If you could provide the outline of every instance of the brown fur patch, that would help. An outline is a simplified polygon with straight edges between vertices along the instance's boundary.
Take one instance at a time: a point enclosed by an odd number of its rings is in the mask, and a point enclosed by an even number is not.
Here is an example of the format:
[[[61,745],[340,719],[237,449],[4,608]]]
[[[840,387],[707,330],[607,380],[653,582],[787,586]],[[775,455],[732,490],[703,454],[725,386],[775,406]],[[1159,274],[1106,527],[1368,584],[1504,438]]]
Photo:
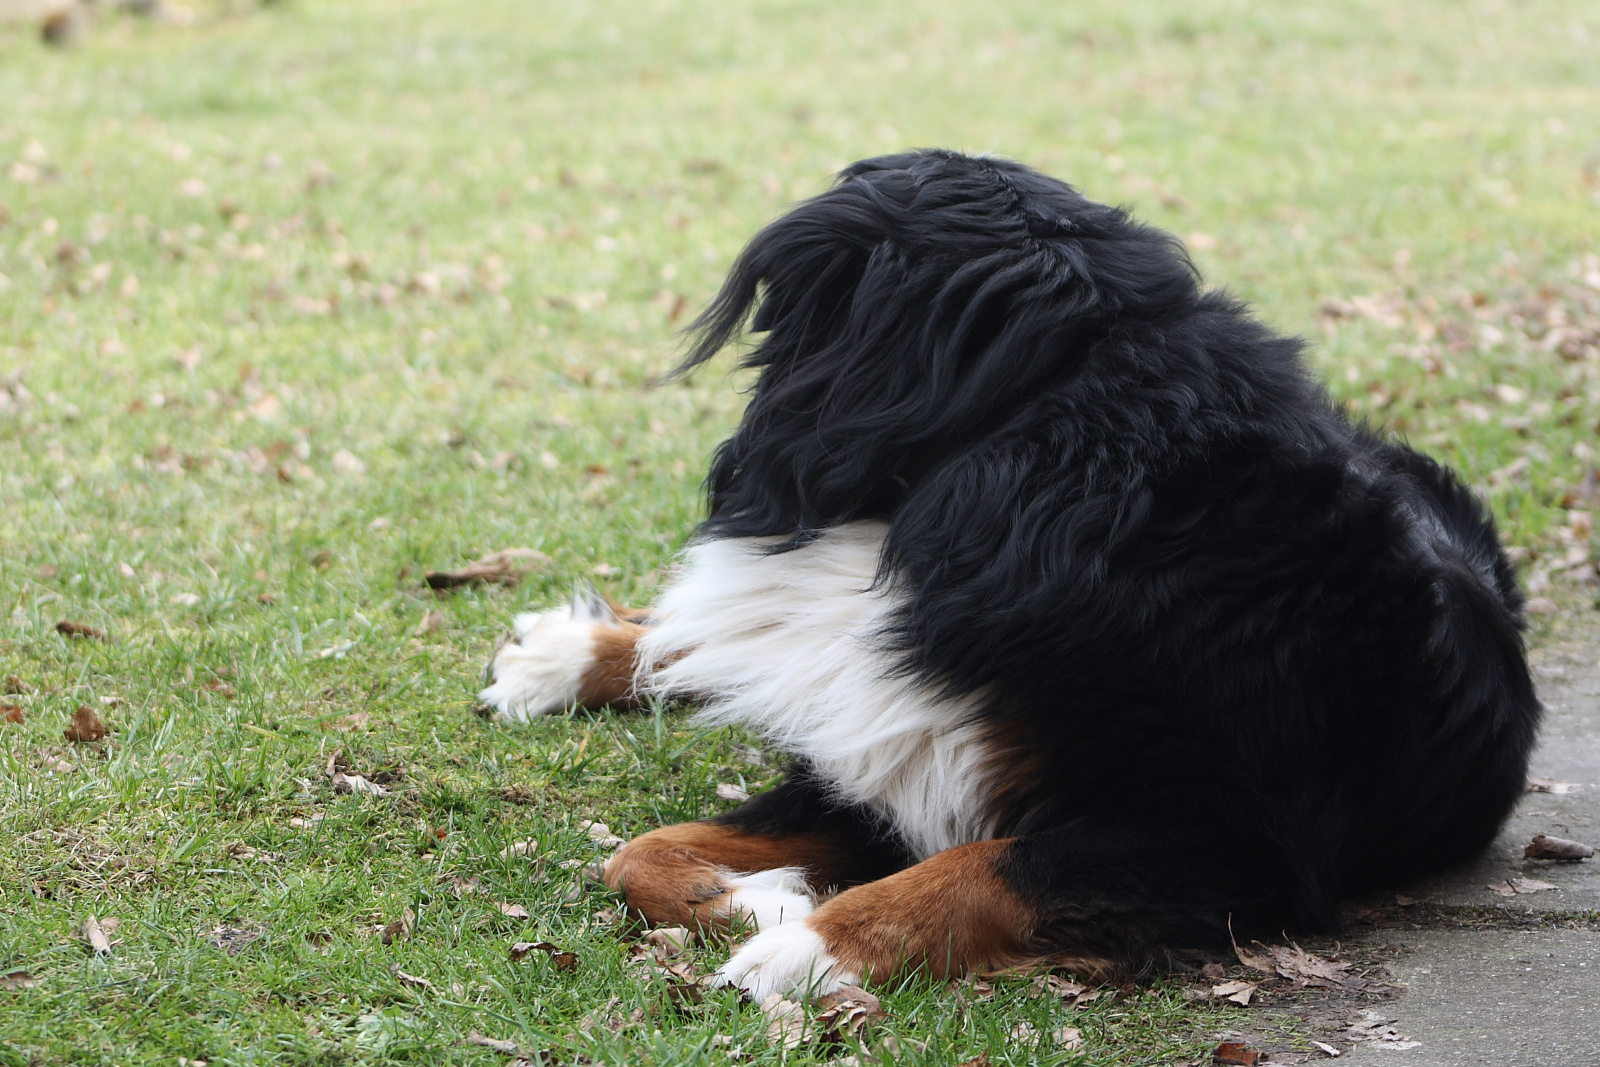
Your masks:
[[[1014,966],[1037,956],[1031,945],[1037,914],[998,874],[1000,862],[1012,843],[1006,839],[956,846],[889,877],[847,890],[814,912],[808,921],[824,938],[830,952],[856,973],[882,980],[904,968],[924,966],[936,977]]]
[[[633,687],[636,665],[635,646],[645,628],[633,622],[620,622],[614,625],[598,624],[594,627],[594,658],[580,679],[578,701],[588,708],[600,708],[608,704],[619,709],[633,709],[640,704]]]
[[[848,859],[833,840],[821,834],[771,836],[750,834],[714,822],[693,822],[664,827],[630,841],[606,865],[603,876],[607,886],[624,891],[629,909],[652,923],[724,931],[732,924],[727,901],[729,875],[786,867],[802,867],[814,889],[823,890],[846,877]]]

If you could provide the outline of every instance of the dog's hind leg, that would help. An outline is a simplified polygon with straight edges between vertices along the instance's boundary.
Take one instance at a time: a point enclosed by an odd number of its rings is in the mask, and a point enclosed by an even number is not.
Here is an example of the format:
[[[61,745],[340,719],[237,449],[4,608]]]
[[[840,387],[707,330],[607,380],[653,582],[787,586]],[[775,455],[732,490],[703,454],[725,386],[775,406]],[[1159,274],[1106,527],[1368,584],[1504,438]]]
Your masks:
[[[760,933],[737,951],[719,973],[720,980],[748,990],[758,1002],[774,991],[829,992],[843,984],[886,979],[919,968],[937,978],[1035,963],[1065,967],[1084,977],[1107,979],[1171,959],[1169,950],[1226,947],[1230,914],[1244,926],[1260,927],[1260,890],[1241,889],[1222,864],[1192,842],[1130,834],[1087,822],[1037,834],[958,845],[887,877],[845,890],[801,921]],[[1245,864],[1238,869],[1270,882],[1270,873]]]
[[[631,708],[640,702],[633,685],[636,671],[635,646],[648,620],[646,613],[613,606],[592,589],[577,591],[567,607],[520,615],[514,620],[515,635],[498,650],[489,669],[489,683],[479,697],[499,718],[524,721],[577,706]]]
[[[655,924],[686,926],[708,932],[726,932],[743,924],[765,929],[804,918],[813,911],[815,899],[847,886],[867,882],[904,867],[910,861],[899,844],[885,833],[879,821],[864,810],[834,802],[801,764],[781,784],[717,819],[668,826],[645,834],[624,846],[607,864],[603,875],[607,884],[624,892],[630,910]]]

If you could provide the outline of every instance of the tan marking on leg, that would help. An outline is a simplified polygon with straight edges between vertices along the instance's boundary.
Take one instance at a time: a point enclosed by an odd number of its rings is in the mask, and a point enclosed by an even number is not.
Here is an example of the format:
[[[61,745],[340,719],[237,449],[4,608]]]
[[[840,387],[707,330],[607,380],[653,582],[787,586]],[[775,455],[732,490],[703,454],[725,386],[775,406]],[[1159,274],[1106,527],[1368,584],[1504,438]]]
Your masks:
[[[806,922],[824,938],[829,952],[853,973],[885,980],[900,970],[922,966],[936,977],[1014,966],[1036,957],[1031,945],[1038,915],[997,873],[1011,841],[995,840],[956,846],[891,876],[843,892],[813,913]]]
[[[593,631],[594,645],[593,660],[583,673],[579,684],[578,701],[588,708],[595,709],[608,705],[620,709],[635,709],[640,703],[634,689],[636,667],[635,646],[645,628],[633,622],[620,622],[616,624],[595,624]]]
[[[749,834],[714,822],[693,822],[664,827],[630,841],[605,866],[603,877],[606,885],[624,892],[629,909],[652,923],[726,932],[736,917],[730,914],[728,877],[733,874],[793,867],[804,868],[811,886],[819,890],[836,884],[846,876],[845,860],[834,841],[822,834],[771,836]]]

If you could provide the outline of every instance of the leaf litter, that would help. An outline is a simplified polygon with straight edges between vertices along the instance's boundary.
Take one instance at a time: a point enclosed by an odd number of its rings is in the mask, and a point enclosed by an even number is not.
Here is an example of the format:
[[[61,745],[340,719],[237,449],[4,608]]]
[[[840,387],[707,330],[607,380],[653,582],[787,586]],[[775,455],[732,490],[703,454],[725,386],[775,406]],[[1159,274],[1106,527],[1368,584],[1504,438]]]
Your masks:
[[[536,549],[516,548],[491,553],[456,570],[429,571],[424,574],[424,582],[437,593],[472,584],[497,584],[510,587],[517,585],[532,571],[552,563],[550,556]]]
[[[97,743],[103,741],[107,734],[107,727],[93,708],[81,704],[74,712],[71,721],[63,733],[67,741],[75,743]]]
[[[1569,861],[1575,861],[1590,858],[1596,853],[1594,847],[1577,841],[1549,836],[1541,833],[1535,835],[1523,851],[1526,859]]]

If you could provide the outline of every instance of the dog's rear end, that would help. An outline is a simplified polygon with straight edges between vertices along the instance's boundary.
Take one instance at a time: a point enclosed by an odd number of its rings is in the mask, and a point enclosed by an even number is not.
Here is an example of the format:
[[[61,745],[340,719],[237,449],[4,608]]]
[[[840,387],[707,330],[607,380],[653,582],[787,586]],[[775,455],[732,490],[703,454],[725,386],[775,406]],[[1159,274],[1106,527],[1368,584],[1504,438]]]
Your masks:
[[[762,337],[745,362],[761,369],[745,418],[710,470],[710,514],[672,584],[638,626],[568,614],[527,629],[570,628],[558,687],[518,676],[534,649],[508,646],[486,697],[513,717],[605,696],[581,681],[638,669],[640,690],[696,700],[708,721],[747,723],[795,760],[789,781],[724,817],[646,834],[619,852],[606,875],[648,919],[721,928],[751,917],[762,930],[730,960],[724,976],[752,991],[835,983],[919,964],[944,973],[1050,956],[1088,968],[1136,969],[1255,930],[1332,928],[1338,899],[1468,857],[1488,842],[1519,792],[1539,713],[1523,658],[1517,590],[1487,515],[1446,470],[1347,421],[1306,374],[1296,342],[1273,335],[1224,294],[1202,292],[1179,244],[1014,163],[930,151],[866,161],[756,237],[706,315],[688,367],[708,359],[749,324]]]

